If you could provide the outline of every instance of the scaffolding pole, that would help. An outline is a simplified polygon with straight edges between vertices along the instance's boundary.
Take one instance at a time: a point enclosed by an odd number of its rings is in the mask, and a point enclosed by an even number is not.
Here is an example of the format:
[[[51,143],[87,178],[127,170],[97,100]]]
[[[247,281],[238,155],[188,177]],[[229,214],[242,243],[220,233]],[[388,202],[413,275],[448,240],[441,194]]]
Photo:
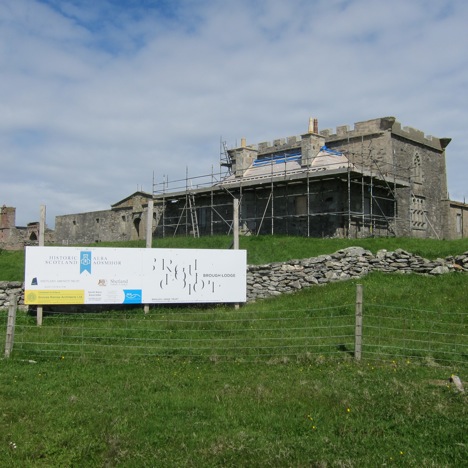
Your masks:
[[[291,177],[286,165],[275,172],[274,162],[265,175],[256,179],[253,185],[245,185],[243,175],[236,177],[231,174],[233,185],[218,183],[212,166],[205,189],[200,181],[203,176],[190,178],[186,167],[185,179],[169,182],[163,175],[162,192],[153,181],[153,195],[162,202],[158,232],[164,237],[171,234],[175,236],[185,231],[185,236],[194,233],[213,235],[227,230],[221,226],[227,225],[229,232],[233,227],[224,217],[232,203],[221,195],[223,191],[232,196],[239,197],[240,222],[255,226],[256,234],[260,235],[264,225],[271,234],[282,233],[291,234],[291,226],[297,227],[309,237],[314,235],[329,236],[335,231],[349,238],[367,233],[372,235],[392,232],[398,225],[397,194],[397,178],[396,154],[389,163],[393,177],[393,185],[384,175],[389,173],[370,157],[372,150],[366,157],[363,140],[361,142],[361,168],[356,170],[350,159],[355,153],[349,154],[347,166],[343,166],[343,177],[319,171],[313,167],[303,168],[303,178]],[[360,183],[361,208],[353,210],[353,197],[358,201],[359,189],[352,186]],[[244,190],[252,194],[252,206],[241,204],[250,202],[242,200]],[[338,189],[343,195],[330,201],[330,194]],[[202,213],[201,218],[194,221],[195,210],[198,219],[198,212]],[[264,224],[268,218],[271,223],[270,227]],[[182,181],[178,188],[173,186]],[[390,209],[393,203],[393,214]],[[185,197],[185,204],[181,203]]]

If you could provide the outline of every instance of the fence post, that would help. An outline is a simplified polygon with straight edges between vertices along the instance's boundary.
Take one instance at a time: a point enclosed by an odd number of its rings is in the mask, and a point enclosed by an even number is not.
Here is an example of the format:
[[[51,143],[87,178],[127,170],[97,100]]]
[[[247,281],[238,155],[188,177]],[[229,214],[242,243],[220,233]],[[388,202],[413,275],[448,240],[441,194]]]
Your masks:
[[[233,249],[235,250],[239,250],[239,199],[234,197],[233,202],[233,233],[234,237],[233,242]],[[236,303],[234,306],[237,311],[240,307],[239,303]]]
[[[233,233],[234,237],[233,242],[233,249],[238,251],[239,247],[239,199],[234,197],[233,202]]]
[[[11,354],[13,348],[16,317],[17,303],[17,297],[15,294],[11,294],[9,301],[8,316],[6,337],[5,346],[5,358],[9,358]]]
[[[360,361],[362,353],[362,330],[363,308],[363,289],[362,284],[356,284],[356,295],[355,318],[355,346],[354,357],[356,361]]]
[[[152,249],[153,229],[153,218],[154,206],[154,202],[153,198],[149,199],[148,200],[147,214],[146,233],[146,248]],[[144,314],[149,314],[149,304],[144,304]]]
[[[41,204],[40,208],[40,212],[39,235],[39,239],[38,245],[42,247],[45,245],[45,238],[46,216],[46,206]],[[43,320],[43,305],[38,305],[36,309],[36,318],[37,326],[42,326]]]

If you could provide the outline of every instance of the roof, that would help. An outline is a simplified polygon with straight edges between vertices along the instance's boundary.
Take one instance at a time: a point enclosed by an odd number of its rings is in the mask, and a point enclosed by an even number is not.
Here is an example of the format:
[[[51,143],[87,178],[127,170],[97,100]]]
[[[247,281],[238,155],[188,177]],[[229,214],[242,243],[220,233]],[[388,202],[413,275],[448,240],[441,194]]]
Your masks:
[[[221,185],[242,181],[247,181],[284,175],[288,176],[293,174],[310,172],[312,173],[320,171],[343,169],[347,170],[350,165],[348,158],[341,152],[335,151],[323,146],[317,155],[308,166],[301,166],[301,154],[276,156],[255,160],[240,178],[233,175],[229,176],[221,182]]]
[[[142,197],[148,199],[154,198],[152,197],[154,196],[150,193],[141,191],[137,191],[132,194],[117,202],[111,205],[111,208],[115,208],[123,204],[127,201],[136,197]]]

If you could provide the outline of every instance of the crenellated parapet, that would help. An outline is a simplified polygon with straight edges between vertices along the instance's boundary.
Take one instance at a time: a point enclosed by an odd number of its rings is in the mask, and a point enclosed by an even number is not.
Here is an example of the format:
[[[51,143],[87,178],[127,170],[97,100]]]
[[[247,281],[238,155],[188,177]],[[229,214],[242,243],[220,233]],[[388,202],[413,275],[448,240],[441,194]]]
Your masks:
[[[271,142],[261,142],[257,144],[252,144],[247,147],[258,152],[259,155],[263,154],[267,154],[276,152],[285,151],[295,148],[300,148],[303,136],[301,134],[296,136],[291,136],[283,138],[276,139]]]
[[[259,157],[264,154],[268,154],[300,148],[304,145],[304,140],[310,139],[310,135],[318,135],[324,139],[325,143],[330,142],[335,142],[341,140],[351,140],[359,138],[382,134],[389,132],[398,137],[435,149],[442,152],[450,142],[451,138],[440,138],[430,135],[426,135],[423,131],[407,126],[403,126],[397,121],[395,117],[389,116],[354,123],[354,127],[347,125],[337,126],[336,129],[324,129],[314,133],[310,132],[305,134],[276,139],[272,141],[266,141],[255,144],[248,145],[247,148],[256,152]]]
[[[412,141],[439,151],[443,151],[450,142],[451,138],[438,138],[430,135],[426,135],[423,131],[408,126],[402,127],[401,123],[397,121],[395,117],[389,116],[355,123],[353,128],[347,125],[339,126],[335,130],[331,129],[320,130],[320,134],[325,137],[327,141],[350,140],[367,136],[382,134],[385,132],[390,132],[394,135],[401,138]]]

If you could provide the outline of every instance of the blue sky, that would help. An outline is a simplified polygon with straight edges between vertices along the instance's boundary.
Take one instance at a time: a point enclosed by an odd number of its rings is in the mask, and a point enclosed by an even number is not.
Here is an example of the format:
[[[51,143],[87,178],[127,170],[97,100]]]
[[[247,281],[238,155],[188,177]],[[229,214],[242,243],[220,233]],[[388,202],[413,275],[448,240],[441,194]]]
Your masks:
[[[392,114],[404,125],[417,128],[432,136],[453,138],[447,149],[448,185],[451,199],[468,199],[467,117],[468,51],[468,3],[463,0],[287,0],[165,0],[0,0],[0,104],[0,204],[17,207],[17,225],[37,220],[41,203],[47,206],[47,224],[53,228],[56,215],[104,209],[139,189],[152,191],[153,172],[158,183],[165,176],[174,179],[198,175],[218,170],[221,138],[232,148],[244,136],[250,144],[305,133],[309,117],[318,117],[321,130]]]

